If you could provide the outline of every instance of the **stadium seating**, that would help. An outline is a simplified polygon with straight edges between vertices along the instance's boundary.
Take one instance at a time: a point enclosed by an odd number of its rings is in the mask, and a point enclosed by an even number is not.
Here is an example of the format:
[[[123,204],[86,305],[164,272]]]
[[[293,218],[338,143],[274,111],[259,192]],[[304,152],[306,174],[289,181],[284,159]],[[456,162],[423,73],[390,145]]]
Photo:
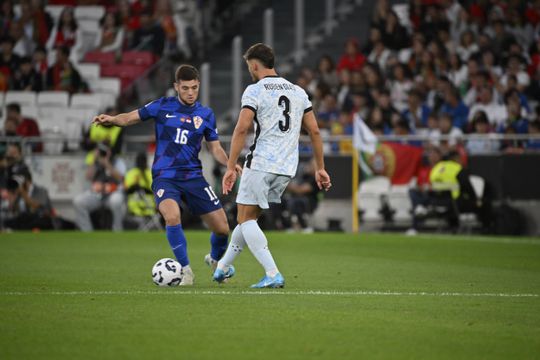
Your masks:
[[[99,21],[103,17],[105,13],[105,8],[102,6],[86,5],[82,5],[75,7],[74,15],[78,22],[85,20],[90,20]]]
[[[67,107],[69,103],[69,93],[64,91],[43,91],[37,94],[37,104],[41,107],[46,106],[50,106]]]
[[[15,102],[22,106],[35,106],[37,103],[37,95],[35,92],[21,91],[8,91],[5,96],[4,103],[7,104]]]
[[[110,52],[92,51],[90,51],[85,54],[84,58],[84,62],[97,63],[102,65],[106,65],[115,64],[116,60],[116,56],[114,53]]]
[[[93,94],[74,94],[71,98],[71,108],[91,108],[96,109],[94,108],[102,109],[102,99],[100,95],[95,93]]]
[[[358,203],[359,209],[362,213],[362,221],[379,220],[381,219],[379,212],[381,208],[381,195],[386,195],[390,189],[390,181],[387,177],[377,176],[361,182],[358,193]]]
[[[137,51],[127,51],[122,54],[122,62],[128,64],[147,66],[150,66],[154,61],[154,56],[151,52]]]

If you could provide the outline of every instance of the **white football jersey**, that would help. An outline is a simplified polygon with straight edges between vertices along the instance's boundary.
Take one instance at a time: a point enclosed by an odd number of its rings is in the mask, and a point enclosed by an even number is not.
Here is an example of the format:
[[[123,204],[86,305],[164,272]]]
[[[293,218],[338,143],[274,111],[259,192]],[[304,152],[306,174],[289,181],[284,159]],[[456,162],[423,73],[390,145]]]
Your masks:
[[[312,105],[305,91],[300,87],[279,76],[268,76],[247,87],[242,97],[242,108],[248,108],[255,112],[255,139],[246,158],[245,167],[252,169],[282,175],[294,176],[298,165],[298,148],[300,131],[304,114],[312,109]]]

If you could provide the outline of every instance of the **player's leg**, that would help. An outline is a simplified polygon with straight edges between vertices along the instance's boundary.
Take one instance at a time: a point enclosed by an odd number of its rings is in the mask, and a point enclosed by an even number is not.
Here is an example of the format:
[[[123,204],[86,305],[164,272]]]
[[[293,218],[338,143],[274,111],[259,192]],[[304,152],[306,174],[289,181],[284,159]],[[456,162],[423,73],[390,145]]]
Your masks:
[[[280,273],[269,249],[267,239],[265,235],[258,225],[257,220],[263,209],[269,209],[268,200],[269,193],[273,185],[273,179],[275,175],[249,169],[245,169],[242,176],[237,199],[238,207],[238,219],[244,239],[250,250],[255,257],[264,268],[266,275],[258,284],[253,285],[253,287],[284,287],[284,280]]]
[[[209,256],[204,260],[211,266],[212,272],[216,269],[217,262],[221,259],[227,248],[228,235],[229,231],[229,227],[226,215],[223,208],[201,215],[201,218],[212,231],[210,238],[211,250]]]
[[[172,250],[177,260],[182,266],[182,280],[180,285],[193,285],[194,275],[190,265],[189,258],[187,252],[187,242],[181,223],[180,208],[177,201],[172,199],[165,199],[159,203],[158,208],[164,219],[166,224],[166,235]]]
[[[231,240],[224,255],[219,261],[216,269],[213,276],[214,280],[220,282],[224,281],[225,279],[233,276],[235,272],[233,265],[232,265],[235,259],[242,251],[246,244],[242,233],[241,226],[238,224],[234,229],[231,235]]]
[[[90,212],[98,208],[101,204],[101,194],[98,194],[91,191],[87,191],[83,193],[76,196],[73,201],[74,207],[77,215],[76,222],[81,231],[92,231],[93,229],[92,223],[90,217]]]

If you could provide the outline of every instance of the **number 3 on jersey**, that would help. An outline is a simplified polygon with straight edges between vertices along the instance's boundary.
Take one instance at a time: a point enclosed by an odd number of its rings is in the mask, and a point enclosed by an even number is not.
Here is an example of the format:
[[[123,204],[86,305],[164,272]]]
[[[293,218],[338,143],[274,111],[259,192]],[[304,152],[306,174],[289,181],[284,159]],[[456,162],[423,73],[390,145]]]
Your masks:
[[[186,144],[188,140],[188,138],[187,136],[190,130],[178,128],[177,129],[176,137],[174,142],[178,144]]]
[[[279,128],[282,132],[286,132],[289,130],[290,126],[290,114],[289,116],[290,108],[290,101],[286,96],[282,95],[280,97],[278,101],[278,105],[284,107],[283,114],[285,121],[280,120],[278,126],[279,124]]]

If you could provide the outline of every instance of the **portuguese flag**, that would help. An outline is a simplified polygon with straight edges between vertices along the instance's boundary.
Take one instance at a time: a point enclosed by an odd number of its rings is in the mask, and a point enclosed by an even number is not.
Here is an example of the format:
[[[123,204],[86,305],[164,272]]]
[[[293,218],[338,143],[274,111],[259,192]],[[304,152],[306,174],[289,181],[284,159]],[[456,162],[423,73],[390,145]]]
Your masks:
[[[366,180],[373,176],[384,176],[388,177],[393,185],[399,185],[408,184],[414,176],[416,176],[420,168],[423,149],[418,147],[392,142],[378,142],[377,138],[361,118],[356,114],[354,121],[353,144],[358,153],[359,164],[361,171],[361,181]]]

